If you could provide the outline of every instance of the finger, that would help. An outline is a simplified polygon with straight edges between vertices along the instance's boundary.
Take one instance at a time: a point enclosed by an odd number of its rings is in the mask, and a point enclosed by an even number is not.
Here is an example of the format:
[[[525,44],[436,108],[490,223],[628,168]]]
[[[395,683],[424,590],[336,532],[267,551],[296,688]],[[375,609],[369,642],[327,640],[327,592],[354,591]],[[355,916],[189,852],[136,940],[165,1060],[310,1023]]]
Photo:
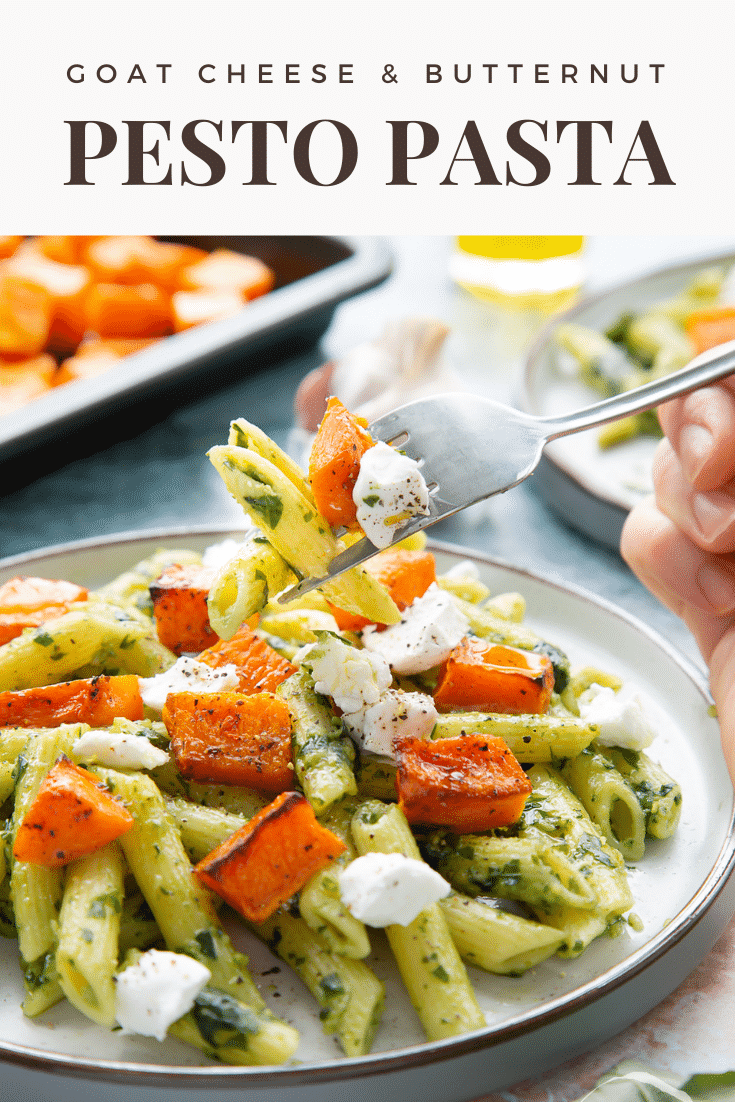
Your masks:
[[[334,363],[328,363],[308,373],[302,380],[297,390],[294,402],[294,409],[296,424],[310,432],[316,432],[325,411],[330,391],[331,382],[334,369]]]
[[[716,704],[724,755],[732,780],[735,785],[735,627],[725,633],[711,656],[710,665],[710,683],[712,694]]]
[[[699,490],[707,490],[721,486],[735,478],[735,379],[731,377],[722,383],[702,388],[658,407],[658,414],[662,427],[678,456],[688,481]]]
[[[657,507],[694,542],[704,550],[717,554],[729,554],[735,551],[735,482],[722,488],[709,491],[699,491],[693,488],[687,479],[679,459],[668,441],[661,441],[654,458],[652,469]]]
[[[735,612],[735,568],[730,560],[703,550],[692,541],[667,517],[663,515],[651,497],[637,505],[626,520],[621,537],[621,554],[633,571],[664,605],[684,619],[692,609],[711,617],[723,617]]]

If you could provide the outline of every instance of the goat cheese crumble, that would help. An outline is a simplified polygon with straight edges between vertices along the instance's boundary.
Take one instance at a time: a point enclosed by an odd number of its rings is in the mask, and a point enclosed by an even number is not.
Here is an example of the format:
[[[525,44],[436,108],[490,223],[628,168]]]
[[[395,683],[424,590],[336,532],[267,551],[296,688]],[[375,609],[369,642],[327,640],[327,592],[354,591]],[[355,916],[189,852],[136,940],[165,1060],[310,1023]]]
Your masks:
[[[143,954],[136,963],[127,967],[116,976],[116,1018],[124,1034],[134,1033],[156,1037],[160,1042],[165,1039],[168,1028],[191,1009],[197,996],[211,977],[211,972],[201,963],[186,955],[152,949]]]
[[[202,557],[202,565],[217,570],[224,566],[240,552],[243,548],[244,540],[237,540],[229,538],[210,545],[204,550]]]
[[[369,853],[355,859],[339,875],[340,894],[343,902],[352,915],[371,927],[383,927],[395,924],[407,926],[428,906],[449,894],[451,890],[449,883],[422,860],[407,857],[400,853]]]
[[[383,692],[392,684],[392,677],[388,663],[382,656],[355,648],[329,632],[317,632],[318,642],[302,648],[293,659],[297,664],[301,663],[311,670],[316,692],[330,697],[343,713],[354,713],[367,706],[377,703]]]
[[[435,582],[431,584],[422,597],[417,598],[402,614],[401,622],[379,632],[372,626],[363,629],[362,640],[364,647],[372,653],[381,655],[395,672],[403,674],[413,674],[425,671],[443,662],[468,632],[469,622],[453,601],[451,595],[441,590]]]
[[[604,746],[616,746],[633,750],[642,750],[649,746],[656,735],[651,704],[643,694],[633,686],[624,686],[617,692],[610,688],[594,683],[578,698],[580,714],[584,721],[594,725],[598,728],[597,741]]]
[[[458,581],[479,581],[479,570],[476,564],[470,560],[463,560],[456,563],[445,573],[444,577],[451,580]]]
[[[236,667],[232,664],[214,667],[189,656],[183,655],[168,670],[149,678],[139,678],[140,690],[144,704],[152,710],[161,713],[165,704],[166,698],[170,693],[184,692],[205,693],[237,690],[239,683],[239,676]]]
[[[169,761],[169,754],[155,746],[143,735],[128,734],[100,729],[84,732],[73,744],[72,753],[77,760],[89,763],[97,763],[110,768],[137,769],[153,769]]]
[[[390,689],[381,696],[379,701],[344,717],[350,736],[357,740],[366,752],[393,758],[393,740],[397,735],[428,739],[438,718],[432,697],[421,693]]]
[[[379,442],[366,451],[362,457],[353,492],[353,500],[357,508],[357,521],[366,535],[376,547],[385,548],[390,545],[396,532],[412,517],[430,514],[428,488],[416,461],[402,454],[383,442]]]

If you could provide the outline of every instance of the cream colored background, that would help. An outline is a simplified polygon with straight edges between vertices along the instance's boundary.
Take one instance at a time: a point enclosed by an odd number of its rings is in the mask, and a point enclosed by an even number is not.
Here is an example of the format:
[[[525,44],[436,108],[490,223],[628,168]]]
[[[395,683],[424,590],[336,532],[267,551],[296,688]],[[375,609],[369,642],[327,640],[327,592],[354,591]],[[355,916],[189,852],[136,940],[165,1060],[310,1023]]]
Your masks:
[[[3,4],[3,65],[0,71],[3,222],[16,231],[64,232],[251,232],[450,233],[502,228],[504,232],[716,233],[731,221],[735,147],[731,140],[732,60],[735,6],[727,0],[577,0],[504,2],[473,0],[273,0],[269,3],[144,0],[11,1]],[[180,174],[182,124],[200,118],[225,121],[227,176],[215,187],[125,187],[125,119],[167,119],[172,123],[171,157],[176,181]],[[538,187],[477,187],[472,166],[456,167],[457,187],[441,186],[467,119],[477,121],[498,176],[505,176],[507,125],[525,118],[549,121],[550,180]],[[314,187],[293,170],[291,139],[310,120],[335,117],[352,127],[361,151],[355,175],[338,187]],[[253,118],[289,120],[289,145],[273,139],[273,187],[242,187],[247,171],[246,146],[229,144],[229,121]],[[389,119],[423,119],[436,125],[442,136],[438,152],[412,169],[416,187],[390,187]],[[89,187],[63,186],[68,176],[68,119],[104,119],[117,127],[118,149],[104,161],[92,162]],[[598,128],[595,156],[601,187],[569,187],[575,173],[571,133],[555,144],[558,119],[613,119],[613,145]],[[271,62],[277,75],[287,63],[326,64],[332,74],[340,61],[354,64],[355,84],[257,85],[249,78],[258,62]],[[651,187],[646,165],[630,167],[631,187],[614,186],[642,118],[650,121],[676,187]],[[581,75],[593,63],[610,65],[609,84],[560,84],[561,63],[579,64]],[[447,75],[455,63],[472,64],[476,77],[468,84],[425,84],[425,63],[439,63]],[[210,86],[199,82],[196,71],[203,63],[215,63],[220,79]],[[118,68],[116,83],[100,85],[93,73],[104,62]],[[529,75],[534,62],[549,64],[550,85],[535,85]],[[246,65],[247,84],[226,83],[227,64]],[[65,73],[73,62],[86,66],[85,84],[70,84]],[[638,83],[626,85],[612,75],[639,63]],[[394,65],[399,82],[386,85],[381,78],[385,63]],[[497,63],[496,84],[485,83],[482,63]],[[125,81],[137,62],[148,83]],[[659,85],[653,83],[649,64],[664,63]],[[524,63],[514,87],[508,63]],[[172,64],[162,85],[156,63]],[[516,171],[530,167],[515,156]]]

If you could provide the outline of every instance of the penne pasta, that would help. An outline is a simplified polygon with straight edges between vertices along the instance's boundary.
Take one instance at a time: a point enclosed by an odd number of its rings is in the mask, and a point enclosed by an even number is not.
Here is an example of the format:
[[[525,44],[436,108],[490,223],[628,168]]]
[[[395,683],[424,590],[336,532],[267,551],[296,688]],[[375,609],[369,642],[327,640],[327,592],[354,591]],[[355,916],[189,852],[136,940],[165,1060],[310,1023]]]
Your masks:
[[[89,1018],[101,1025],[112,1028],[116,1021],[114,976],[117,968],[125,863],[118,843],[113,842],[89,855],[72,862],[67,868],[60,912],[56,965],[60,985],[67,999]]]
[[[241,418],[231,423],[228,442],[208,454],[231,494],[259,529],[221,569],[200,579],[195,590],[197,635],[180,633],[177,651],[206,631],[228,641],[247,620],[254,648],[227,649],[239,683],[261,686],[257,702],[234,690],[213,693],[195,663],[180,663],[187,716],[206,720],[197,754],[223,768],[195,774],[247,779],[254,787],[189,781],[169,704],[161,721],[115,719],[99,733],[147,740],[170,751],[170,761],[151,770],[138,769],[140,743],[116,770],[72,749],[88,723],[0,730],[0,801],[9,817],[0,864],[0,932],[17,937],[25,988],[24,1014],[35,1017],[63,998],[104,1029],[117,1026],[115,975],[151,946],[190,956],[208,968],[211,978],[180,1017],[161,1028],[211,1058],[235,1065],[279,1065],[298,1058],[298,1031],[271,1013],[229,931],[242,908],[246,937],[256,936],[299,975],[326,1033],[352,1058],[369,1053],[381,1021],[386,990],[369,965],[382,946],[369,924],[383,924],[396,969],[429,1041],[460,1037],[486,1025],[467,965],[498,976],[520,976],[552,957],[576,957],[603,933],[619,934],[633,901],[624,862],[645,859],[645,836],[669,837],[677,827],[682,799],[681,786],[645,753],[598,744],[599,727],[580,718],[580,696],[594,684],[618,690],[617,675],[586,665],[572,674],[567,656],[525,624],[525,599],[517,592],[495,594],[468,567],[437,578],[455,623],[457,642],[438,647],[438,633],[404,665],[380,656],[381,628],[411,620],[410,606],[432,587],[436,566],[428,553],[410,557],[395,551],[424,549],[423,532],[398,545],[374,569],[356,568],[284,606],[276,595],[304,575],[325,574],[333,557],[360,536],[354,530],[340,536],[318,512],[310,484],[298,466],[258,428]],[[149,591],[165,567],[201,563],[200,553],[162,548],[89,594],[88,600],[0,645],[0,692],[122,672],[147,679],[175,664],[175,655],[160,642]],[[444,877],[452,892],[410,919],[375,866],[351,897],[346,884],[368,854],[401,854],[424,865],[397,862],[418,879]],[[262,641],[296,661],[267,697]],[[280,787],[268,786],[269,713],[279,708]],[[245,773],[236,719],[258,710]],[[60,774],[77,784],[56,805],[43,803]],[[54,820],[80,793],[91,793],[88,810]],[[85,821],[105,809],[114,828],[105,834]],[[311,668],[319,658],[327,665],[316,681],[334,696],[317,694]],[[365,675],[363,637],[373,651],[374,681]],[[502,663],[480,639],[509,649]],[[324,649],[310,658],[298,649],[316,640]],[[455,694],[444,692],[448,669],[459,680]],[[469,656],[476,642],[483,675],[478,677]],[[28,835],[44,844],[22,850]],[[514,693],[500,678],[520,680]],[[74,851],[76,823],[83,845]]]
[[[520,762],[524,764],[539,763],[549,763],[578,755],[592,742],[597,733],[597,728],[573,716],[537,715],[523,715],[457,712],[439,716],[433,734],[433,738],[451,738],[470,733],[490,735],[502,738]]]
[[[458,1035],[481,1028],[485,1023],[464,966],[453,940],[439,904],[431,904],[406,926],[392,924],[385,928],[399,971],[429,1041]],[[355,844],[360,854],[374,852],[402,854],[420,860],[419,849],[404,816],[397,806],[387,806],[371,799],[360,805],[352,820],[352,831]]]
[[[332,804],[348,795],[356,795],[357,789],[353,768],[355,753],[353,744],[327,703],[315,692],[311,675],[303,667],[281,684],[276,693],[288,705],[292,721],[292,738],[294,769],[297,780],[318,815],[324,814]]]
[[[455,945],[466,963],[492,973],[504,975],[521,975],[555,953],[564,941],[564,935],[560,931],[541,923],[492,906],[490,902],[454,893],[439,902]]]
[[[642,857],[645,849],[646,817],[635,790],[623,777],[609,757],[597,752],[591,747],[587,747],[582,752],[566,761],[561,769],[561,773],[571,790],[580,800],[593,821],[602,831],[609,845],[618,850],[627,861],[637,861]]]

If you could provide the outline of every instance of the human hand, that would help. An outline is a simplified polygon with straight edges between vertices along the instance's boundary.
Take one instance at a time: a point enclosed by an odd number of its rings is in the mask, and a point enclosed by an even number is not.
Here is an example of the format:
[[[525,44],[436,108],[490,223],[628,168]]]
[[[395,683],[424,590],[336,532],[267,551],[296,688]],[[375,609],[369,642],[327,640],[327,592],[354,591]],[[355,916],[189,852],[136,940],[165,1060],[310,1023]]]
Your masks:
[[[636,506],[628,517],[621,537],[621,554],[639,578],[661,602],[683,619],[693,634],[710,671],[710,686],[717,708],[725,757],[735,784],[735,377],[673,400],[658,409],[665,436],[656,453],[653,470],[655,495]]]

